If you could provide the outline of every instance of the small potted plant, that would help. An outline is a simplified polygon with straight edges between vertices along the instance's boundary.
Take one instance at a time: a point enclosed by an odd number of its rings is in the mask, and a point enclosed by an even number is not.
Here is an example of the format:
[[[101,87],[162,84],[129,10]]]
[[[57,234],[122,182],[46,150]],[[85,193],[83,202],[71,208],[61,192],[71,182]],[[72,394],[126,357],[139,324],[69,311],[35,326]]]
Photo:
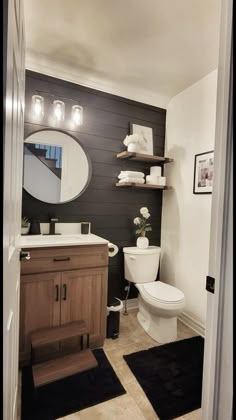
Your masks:
[[[140,134],[132,134],[126,136],[123,142],[126,147],[127,145],[127,150],[130,152],[139,152],[140,148],[145,149],[146,147],[146,139]]]
[[[138,228],[135,233],[139,235],[137,239],[137,247],[143,249],[147,248],[149,244],[149,240],[146,236],[146,232],[151,231],[152,231],[152,229],[150,223],[147,223],[147,219],[149,219],[150,215],[149,211],[147,207],[142,207],[141,209],[140,207],[140,212],[141,216],[135,218],[133,221],[136,226],[138,226]]]
[[[22,217],[21,222],[21,234],[24,235],[28,234],[30,226],[30,222],[28,218],[26,217]]]

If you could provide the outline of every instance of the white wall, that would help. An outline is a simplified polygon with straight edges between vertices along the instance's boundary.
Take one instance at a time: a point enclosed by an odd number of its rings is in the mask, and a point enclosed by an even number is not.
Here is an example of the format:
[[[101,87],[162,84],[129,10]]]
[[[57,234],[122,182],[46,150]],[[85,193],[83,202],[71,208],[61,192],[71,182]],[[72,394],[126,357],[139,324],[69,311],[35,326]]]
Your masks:
[[[160,272],[160,279],[181,289],[185,293],[186,305],[183,317],[197,325],[204,331],[206,316],[207,293],[205,289],[206,276],[208,272],[211,208],[211,194],[193,194],[194,156],[200,153],[214,150],[217,77],[217,70],[215,70],[173,98],[168,105],[167,111],[165,156],[173,157],[175,162],[165,165],[164,173],[167,178],[167,184],[173,186],[173,190],[163,192],[163,201],[161,235],[161,246],[162,252]]]

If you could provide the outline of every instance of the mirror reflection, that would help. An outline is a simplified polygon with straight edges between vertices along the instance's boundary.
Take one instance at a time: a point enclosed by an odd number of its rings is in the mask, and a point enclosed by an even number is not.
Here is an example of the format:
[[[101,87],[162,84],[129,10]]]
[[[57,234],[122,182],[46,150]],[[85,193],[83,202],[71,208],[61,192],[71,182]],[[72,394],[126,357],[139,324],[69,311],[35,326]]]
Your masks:
[[[24,163],[23,186],[28,193],[40,200],[49,203],[64,203],[73,200],[84,192],[88,185],[91,177],[91,167],[90,162],[84,150],[78,142],[71,136],[63,132],[55,130],[42,130],[34,133],[25,139],[24,146]]]

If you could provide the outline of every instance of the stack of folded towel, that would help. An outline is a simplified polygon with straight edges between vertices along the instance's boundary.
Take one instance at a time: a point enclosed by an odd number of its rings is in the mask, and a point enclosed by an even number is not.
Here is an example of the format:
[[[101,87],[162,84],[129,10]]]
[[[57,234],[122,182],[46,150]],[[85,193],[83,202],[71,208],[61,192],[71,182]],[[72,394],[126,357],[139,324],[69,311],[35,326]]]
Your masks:
[[[138,183],[143,184],[145,183],[145,179],[144,178],[145,174],[141,172],[129,171],[121,171],[119,175],[118,174],[119,182],[120,183],[124,183],[128,182],[133,183]]]

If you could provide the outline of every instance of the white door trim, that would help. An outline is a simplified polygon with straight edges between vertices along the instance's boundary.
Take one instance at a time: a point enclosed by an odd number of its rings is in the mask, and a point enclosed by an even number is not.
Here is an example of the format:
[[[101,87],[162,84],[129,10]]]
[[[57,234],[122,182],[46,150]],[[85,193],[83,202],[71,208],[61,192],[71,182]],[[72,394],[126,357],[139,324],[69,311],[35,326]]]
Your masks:
[[[214,181],[212,199],[211,226],[209,262],[209,275],[215,278],[215,294],[208,293],[207,304],[206,335],[205,343],[203,376],[202,399],[202,420],[223,420],[218,417],[219,409],[218,391],[220,386],[220,365],[222,361],[221,345],[223,337],[221,326],[224,320],[223,306],[231,303],[225,300],[224,288],[225,284],[225,275],[227,267],[225,255],[228,227],[230,223],[226,216],[229,210],[229,198],[227,185],[229,185],[230,177],[230,173],[229,168],[230,164],[231,142],[228,131],[229,88],[230,70],[231,44],[232,20],[232,0],[221,0],[220,40],[218,74],[217,95],[214,166],[216,169],[214,172]],[[227,393],[227,384],[225,390]]]
[[[19,250],[17,242],[20,235],[21,217],[22,185],[23,137],[24,111],[25,69],[25,54],[23,0],[4,0],[3,5],[5,18],[3,23],[4,35],[4,93],[3,97],[4,111],[3,125],[4,129],[3,146],[3,185],[3,416],[4,420],[17,420],[17,413],[18,376],[19,330],[20,269]]]

